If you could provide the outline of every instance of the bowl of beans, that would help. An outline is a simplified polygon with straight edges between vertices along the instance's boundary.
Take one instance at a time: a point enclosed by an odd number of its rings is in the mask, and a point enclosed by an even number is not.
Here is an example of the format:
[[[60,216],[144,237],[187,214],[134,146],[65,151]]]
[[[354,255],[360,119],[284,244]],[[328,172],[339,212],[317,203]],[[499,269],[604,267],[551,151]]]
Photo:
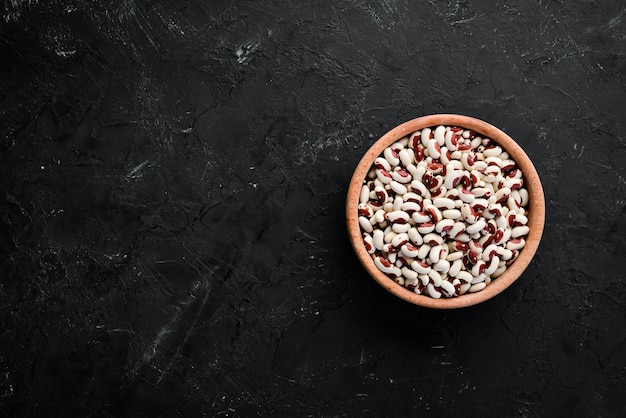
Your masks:
[[[498,295],[515,282],[527,268],[536,252],[543,232],[545,215],[545,200],[539,176],[531,160],[521,147],[503,131],[486,122],[472,117],[453,114],[438,114],[413,119],[390,130],[371,146],[357,165],[349,186],[346,208],[347,227],[352,245],[359,260],[369,274],[388,291],[406,301],[426,307],[445,309],[459,308],[477,304]]]

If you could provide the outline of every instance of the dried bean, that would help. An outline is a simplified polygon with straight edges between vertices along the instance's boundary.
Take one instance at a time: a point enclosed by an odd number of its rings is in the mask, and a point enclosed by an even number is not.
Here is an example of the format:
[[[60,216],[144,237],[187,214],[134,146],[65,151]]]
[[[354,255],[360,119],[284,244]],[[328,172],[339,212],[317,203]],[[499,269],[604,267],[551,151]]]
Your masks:
[[[389,146],[375,160],[359,193],[358,222],[363,234],[363,242],[367,252],[372,255],[375,265],[397,283],[418,294],[424,294],[435,298],[456,296],[481,290],[504,272],[518,256],[530,231],[526,214],[529,197],[521,170],[503,149],[490,139],[485,138],[470,130],[452,127],[437,126],[412,133]]]

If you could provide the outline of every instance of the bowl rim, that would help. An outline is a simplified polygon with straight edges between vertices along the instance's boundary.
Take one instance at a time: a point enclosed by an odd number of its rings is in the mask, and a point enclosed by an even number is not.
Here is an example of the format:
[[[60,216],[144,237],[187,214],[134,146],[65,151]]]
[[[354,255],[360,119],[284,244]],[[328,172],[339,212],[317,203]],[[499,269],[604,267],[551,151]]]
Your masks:
[[[350,241],[359,260],[369,274],[385,289],[396,296],[408,302],[425,307],[439,309],[451,309],[472,306],[490,299],[499,294],[512,285],[528,267],[537,250],[542,236],[545,223],[545,197],[539,176],[530,158],[516,141],[503,131],[491,124],[475,117],[457,114],[432,114],[409,120],[391,129],[373,143],[360,160],[351,178],[346,201],[346,220]],[[436,299],[413,292],[396,283],[377,268],[364,246],[358,220],[358,206],[361,187],[375,158],[381,155],[386,147],[417,130],[438,125],[457,126],[472,130],[497,142],[517,164],[524,176],[524,183],[530,197],[527,211],[529,231],[525,245],[518,257],[501,276],[494,280],[484,289],[478,292],[451,298],[442,298]]]

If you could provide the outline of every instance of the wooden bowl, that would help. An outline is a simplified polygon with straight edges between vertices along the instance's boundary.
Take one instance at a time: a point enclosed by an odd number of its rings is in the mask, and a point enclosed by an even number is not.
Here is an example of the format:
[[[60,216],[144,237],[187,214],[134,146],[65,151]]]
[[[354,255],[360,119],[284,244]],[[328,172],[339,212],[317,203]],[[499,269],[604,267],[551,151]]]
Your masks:
[[[545,219],[545,203],[543,189],[537,172],[530,159],[520,146],[508,135],[491,124],[475,118],[453,114],[437,114],[417,118],[406,122],[390,130],[372,145],[360,161],[354,172],[348,191],[346,209],[347,224],[350,240],[358,258],[367,271],[380,285],[393,294],[408,302],[430,308],[445,309],[461,308],[477,304],[498,295],[518,279],[530,263],[538,248],[543,231]],[[481,291],[466,294],[456,297],[436,299],[426,295],[420,295],[398,284],[377,268],[363,243],[361,230],[358,221],[358,206],[361,187],[375,159],[380,156],[385,148],[402,138],[424,128],[439,125],[457,126],[472,130],[497,142],[511,157],[522,171],[525,185],[529,193],[529,202],[526,214],[530,231],[526,239],[526,244],[517,258],[500,277],[495,279]]]

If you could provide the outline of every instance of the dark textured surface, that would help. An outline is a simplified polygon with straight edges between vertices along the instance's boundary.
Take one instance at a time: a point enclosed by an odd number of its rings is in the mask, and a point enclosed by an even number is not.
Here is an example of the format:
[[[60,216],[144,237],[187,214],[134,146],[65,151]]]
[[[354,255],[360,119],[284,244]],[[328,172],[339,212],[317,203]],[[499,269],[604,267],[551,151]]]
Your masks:
[[[0,414],[4,416],[198,415],[211,416],[625,416],[626,410],[626,285],[624,279],[626,212],[626,9],[621,1],[334,1],[81,1],[5,0],[0,5],[0,264]],[[350,248],[344,224],[344,200],[352,170],[371,142],[398,123],[430,113],[460,113],[482,118],[505,130],[527,150],[542,179],[547,199],[547,225],[537,256],[521,280],[496,299],[475,307],[451,312],[425,310],[396,300],[366,275]]]

